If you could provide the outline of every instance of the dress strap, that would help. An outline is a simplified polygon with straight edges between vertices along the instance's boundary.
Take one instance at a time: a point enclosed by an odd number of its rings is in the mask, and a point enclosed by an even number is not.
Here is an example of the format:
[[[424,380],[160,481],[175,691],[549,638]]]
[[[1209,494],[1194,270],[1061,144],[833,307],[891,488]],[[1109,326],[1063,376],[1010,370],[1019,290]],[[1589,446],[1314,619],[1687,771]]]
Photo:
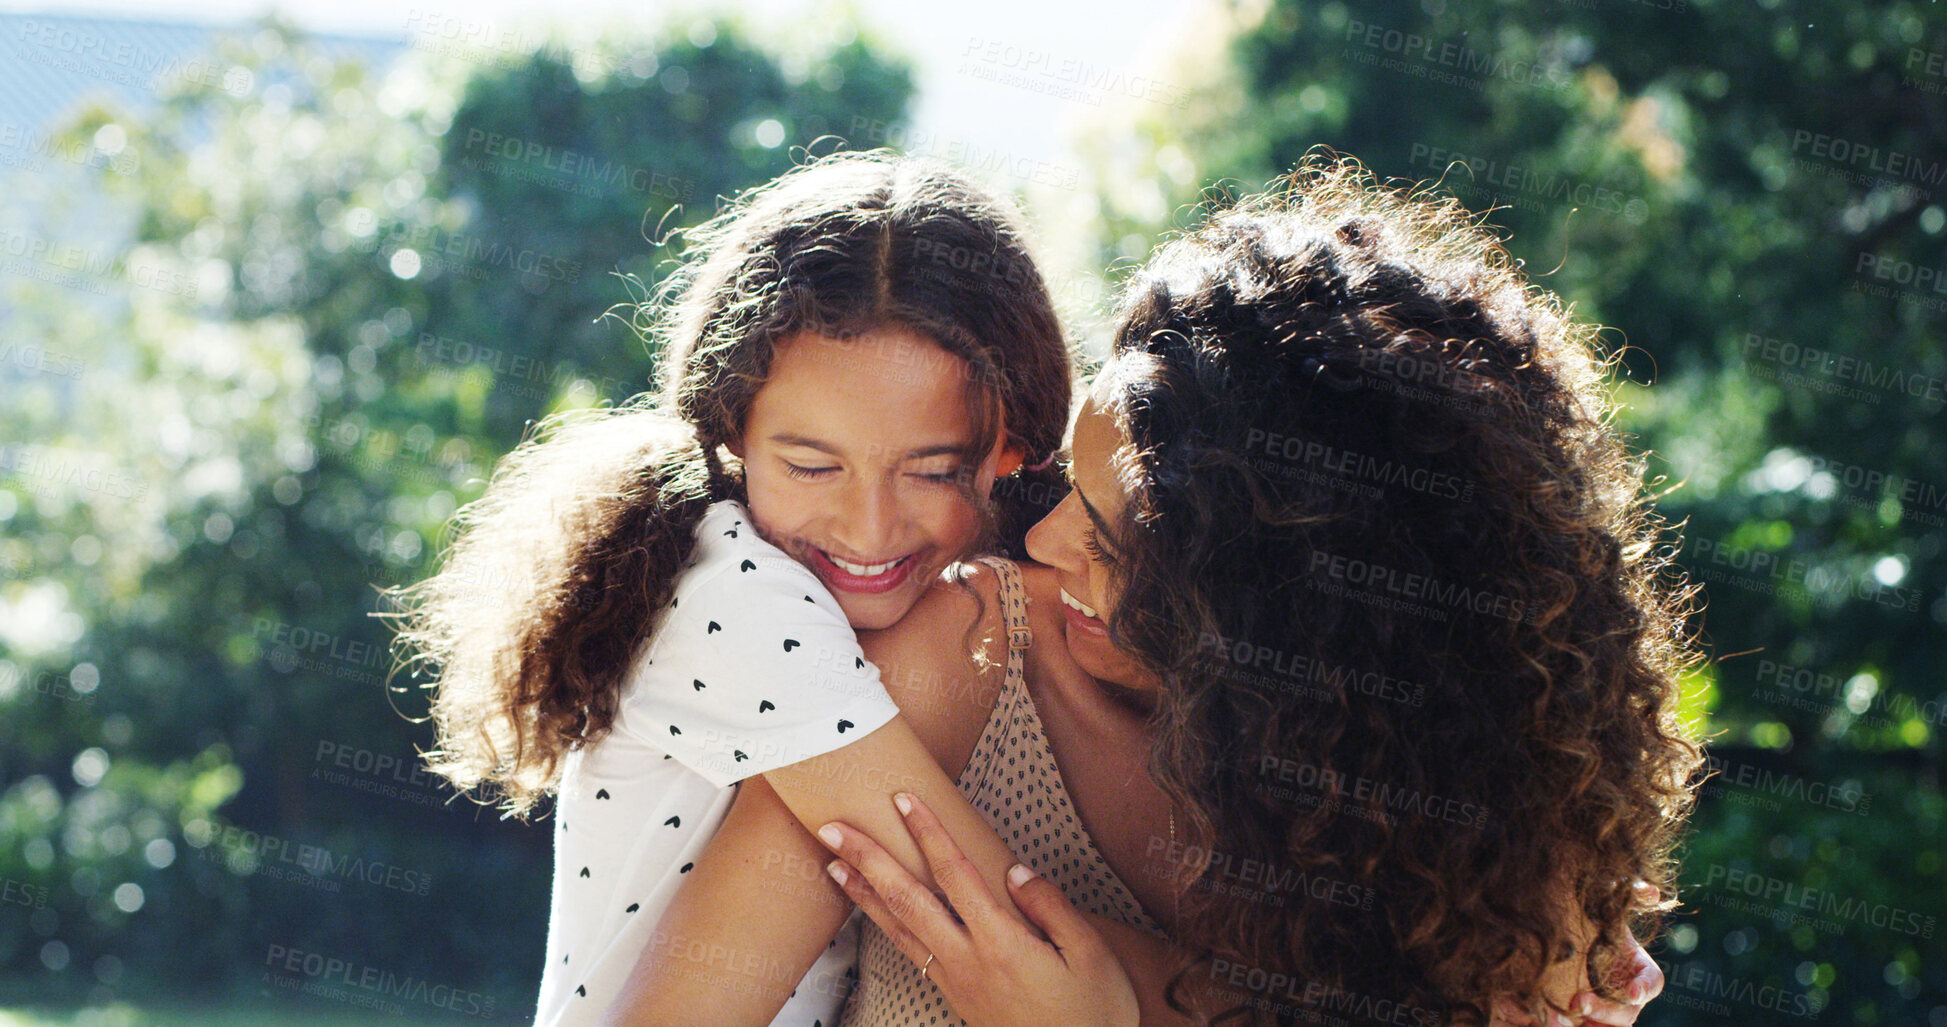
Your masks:
[[[1008,633],[1010,667],[1015,662],[1014,655],[1027,649],[1032,645],[1032,632],[1029,624],[1027,598],[1018,567],[1013,561],[997,556],[983,556],[977,561],[994,570],[999,579],[1003,621]]]

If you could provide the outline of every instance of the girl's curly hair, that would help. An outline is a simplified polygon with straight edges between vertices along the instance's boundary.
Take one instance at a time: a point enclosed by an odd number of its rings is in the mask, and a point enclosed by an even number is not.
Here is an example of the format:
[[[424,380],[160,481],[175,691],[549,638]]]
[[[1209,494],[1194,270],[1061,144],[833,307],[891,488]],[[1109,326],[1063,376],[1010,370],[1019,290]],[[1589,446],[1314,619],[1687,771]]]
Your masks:
[[[436,674],[431,712],[438,736],[427,765],[459,788],[521,816],[557,785],[566,753],[600,740],[611,727],[633,654],[652,633],[694,546],[694,528],[712,501],[743,497],[740,474],[724,447],[738,436],[780,341],[804,331],[872,346],[875,331],[897,326],[924,336],[966,363],[966,388],[980,446],[964,462],[978,465],[1003,422],[1007,441],[1034,464],[1059,448],[1070,396],[1071,360],[1052,301],[1014,209],[942,162],[879,153],[846,153],[811,161],[740,197],[707,223],[685,233],[688,255],[629,319],[661,354],[662,396],[644,394],[618,407],[553,414],[497,465],[484,495],[456,513],[438,573],[390,593],[401,667],[425,664]],[[998,548],[1018,550],[1023,532],[1039,517],[1033,502],[1059,493],[1050,471],[1023,471],[1048,478],[1040,487],[997,487],[993,498],[972,496],[998,534]]]
[[[1552,295],[1529,285],[1499,241],[1456,203],[1377,184],[1355,161],[1313,154],[1274,191],[1233,203],[1161,248],[1126,288],[1108,372],[1108,405],[1130,441],[1121,458],[1131,497],[1114,537],[1115,639],[1163,681],[1151,772],[1188,814],[1191,865],[1178,936],[1219,958],[1353,997],[1346,1009],[1412,1010],[1420,1022],[1485,1022],[1493,995],[1535,996],[1544,969],[1583,950],[1592,981],[1641,915],[1674,904],[1673,848],[1692,802],[1701,753],[1674,716],[1679,677],[1697,657],[1684,621],[1692,591],[1674,571],[1668,530],[1646,505],[1639,464],[1612,425],[1595,328],[1575,323]],[[1273,997],[1245,994],[1228,1017],[1280,1021]],[[1639,880],[1660,889],[1663,903],[1647,903],[1631,886]]]

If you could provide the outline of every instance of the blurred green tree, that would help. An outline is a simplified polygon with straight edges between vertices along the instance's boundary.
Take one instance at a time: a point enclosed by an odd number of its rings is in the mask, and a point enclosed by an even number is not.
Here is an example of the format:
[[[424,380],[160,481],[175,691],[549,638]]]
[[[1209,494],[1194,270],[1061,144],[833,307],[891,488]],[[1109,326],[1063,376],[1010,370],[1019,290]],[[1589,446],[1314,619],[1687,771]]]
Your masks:
[[[829,24],[800,33],[796,49],[767,46],[729,21],[678,26],[655,38],[613,31],[584,46],[557,38],[519,51],[451,47],[430,36],[387,70],[328,56],[298,31],[277,21],[221,45],[221,81],[190,81],[142,119],[96,107],[67,130],[70,145],[141,157],[91,169],[87,190],[111,240],[11,286],[14,320],[81,364],[81,376],[43,375],[5,405],[0,515],[8,608],[27,618],[1,633],[0,872],[24,916],[0,916],[0,1001],[174,995],[290,997],[274,968],[277,951],[313,952],[468,992],[502,1015],[522,1016],[538,976],[552,858],[547,830],[501,822],[413,769],[424,699],[410,681],[385,686],[387,629],[371,618],[377,589],[426,574],[447,516],[477,493],[494,460],[550,409],[622,399],[646,386],[655,356],[604,310],[632,298],[619,273],[656,281],[662,231],[709,217],[717,200],[785,170],[794,148],[854,119],[902,117],[913,86],[903,61]],[[63,215],[48,233],[80,231]]]
[[[1686,862],[1690,909],[1662,951],[1672,984],[1649,1022],[1711,1025],[1817,1014],[1855,1024],[1947,1022],[1947,960],[1933,930],[1944,905],[1942,763],[1947,750],[1947,440],[1941,433],[1947,381],[1943,125],[1947,127],[1947,22],[1935,4],[1581,0],[1549,4],[1277,0],[1211,9],[1217,23],[1181,61],[1182,105],[1145,106],[1096,128],[1088,144],[1100,213],[1092,232],[1102,263],[1139,258],[1153,239],[1190,216],[1207,182],[1254,189],[1321,143],[1356,156],[1382,176],[1429,182],[1500,225],[1532,276],[1602,325],[1624,374],[1625,419],[1671,491],[1659,506],[1684,528],[1683,562],[1708,591],[1698,626],[1717,661],[1687,684],[1686,707],[1712,737],[1718,776],[1707,788]]]

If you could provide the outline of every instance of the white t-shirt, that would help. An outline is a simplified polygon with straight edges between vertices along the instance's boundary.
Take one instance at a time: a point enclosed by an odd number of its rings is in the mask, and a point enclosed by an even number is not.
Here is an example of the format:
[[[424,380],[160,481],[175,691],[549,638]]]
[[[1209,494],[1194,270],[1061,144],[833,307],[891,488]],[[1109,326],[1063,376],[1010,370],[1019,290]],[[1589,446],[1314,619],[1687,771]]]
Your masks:
[[[535,1023],[552,1027],[595,1023],[612,1003],[680,883],[720,824],[742,779],[835,750],[881,727],[897,713],[840,607],[810,571],[758,536],[740,503],[712,503],[699,523],[694,561],[678,581],[672,602],[631,668],[611,734],[566,760],[557,808],[556,861],[547,952]],[[845,932],[812,969],[774,1023],[783,1027],[831,1026],[849,988],[856,936],[856,912]],[[695,956],[720,968],[738,954],[700,951]],[[810,883],[785,873],[779,881],[807,887]],[[686,959],[679,938],[670,950]]]

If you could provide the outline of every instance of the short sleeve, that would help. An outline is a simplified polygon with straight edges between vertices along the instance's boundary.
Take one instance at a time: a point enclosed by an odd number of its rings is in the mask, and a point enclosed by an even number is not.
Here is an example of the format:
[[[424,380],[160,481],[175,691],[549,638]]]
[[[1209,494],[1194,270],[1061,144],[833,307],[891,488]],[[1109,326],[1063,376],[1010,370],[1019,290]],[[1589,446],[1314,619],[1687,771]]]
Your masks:
[[[684,582],[625,695],[626,720],[635,732],[711,782],[723,786],[838,749],[876,730],[898,713],[841,610],[814,574],[745,531],[757,543],[710,562],[695,579]]]

